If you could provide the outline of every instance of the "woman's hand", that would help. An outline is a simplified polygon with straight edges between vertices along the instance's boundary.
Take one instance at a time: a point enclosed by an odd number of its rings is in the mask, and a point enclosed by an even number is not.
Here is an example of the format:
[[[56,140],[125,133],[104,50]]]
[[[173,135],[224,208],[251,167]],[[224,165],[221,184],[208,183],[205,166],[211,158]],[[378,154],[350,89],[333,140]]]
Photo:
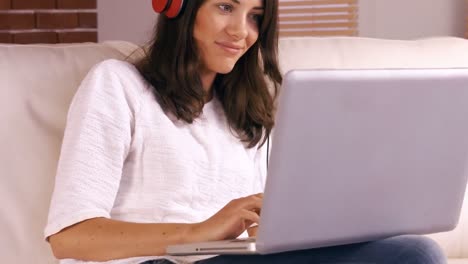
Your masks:
[[[206,220],[193,226],[191,235],[198,241],[209,241],[231,239],[237,238],[241,234],[254,223],[258,223],[260,212],[262,206],[263,194],[259,194],[253,195],[233,200],[230,202],[214,215]]]

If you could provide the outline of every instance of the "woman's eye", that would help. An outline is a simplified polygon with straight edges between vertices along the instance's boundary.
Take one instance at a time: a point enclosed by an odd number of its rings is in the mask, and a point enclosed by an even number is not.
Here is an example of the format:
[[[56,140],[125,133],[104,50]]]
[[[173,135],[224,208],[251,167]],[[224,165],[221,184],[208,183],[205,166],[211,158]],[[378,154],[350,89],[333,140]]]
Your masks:
[[[232,7],[231,5],[225,4],[221,4],[220,6],[219,4],[219,9],[224,12],[231,12],[233,8]]]
[[[260,24],[261,20],[262,20],[263,16],[259,14],[254,14],[249,17],[251,17],[251,21],[252,19],[255,23]]]

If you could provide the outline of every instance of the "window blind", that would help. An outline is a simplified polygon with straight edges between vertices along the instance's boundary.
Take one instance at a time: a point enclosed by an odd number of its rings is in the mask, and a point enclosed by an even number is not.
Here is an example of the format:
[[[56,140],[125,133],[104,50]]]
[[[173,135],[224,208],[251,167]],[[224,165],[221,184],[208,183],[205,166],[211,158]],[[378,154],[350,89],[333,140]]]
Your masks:
[[[301,36],[355,36],[358,32],[358,17],[357,13],[358,11],[357,0],[280,0],[279,5],[279,11],[280,15],[279,19],[280,33],[280,37]]]

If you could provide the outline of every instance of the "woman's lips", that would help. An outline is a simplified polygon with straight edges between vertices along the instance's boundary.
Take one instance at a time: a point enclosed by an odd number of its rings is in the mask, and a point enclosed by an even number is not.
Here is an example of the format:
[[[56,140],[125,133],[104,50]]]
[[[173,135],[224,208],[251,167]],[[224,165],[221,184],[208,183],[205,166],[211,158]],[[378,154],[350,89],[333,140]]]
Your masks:
[[[219,47],[228,53],[232,55],[237,55],[242,51],[242,47],[233,44],[222,42],[215,42]]]

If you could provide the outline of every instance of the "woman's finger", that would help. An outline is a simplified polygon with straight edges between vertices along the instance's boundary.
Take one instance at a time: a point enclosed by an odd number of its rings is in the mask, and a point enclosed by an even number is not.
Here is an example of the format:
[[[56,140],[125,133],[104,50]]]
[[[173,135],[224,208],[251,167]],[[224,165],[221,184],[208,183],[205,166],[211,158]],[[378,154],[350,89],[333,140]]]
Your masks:
[[[245,209],[253,211],[259,212],[261,208],[263,203],[263,199],[260,197],[256,195],[253,195],[245,197],[239,199],[233,200],[234,205],[239,209]]]
[[[250,238],[251,237],[256,237],[258,229],[258,225],[254,225],[256,226],[252,226],[248,228],[247,227],[247,232]]]
[[[263,203],[263,199],[256,197],[252,197],[250,198],[244,202],[242,208],[259,213],[262,207]]]
[[[243,209],[240,213],[241,218],[245,221],[249,222],[249,226],[253,223],[258,223],[260,219],[259,215],[252,211]]]

